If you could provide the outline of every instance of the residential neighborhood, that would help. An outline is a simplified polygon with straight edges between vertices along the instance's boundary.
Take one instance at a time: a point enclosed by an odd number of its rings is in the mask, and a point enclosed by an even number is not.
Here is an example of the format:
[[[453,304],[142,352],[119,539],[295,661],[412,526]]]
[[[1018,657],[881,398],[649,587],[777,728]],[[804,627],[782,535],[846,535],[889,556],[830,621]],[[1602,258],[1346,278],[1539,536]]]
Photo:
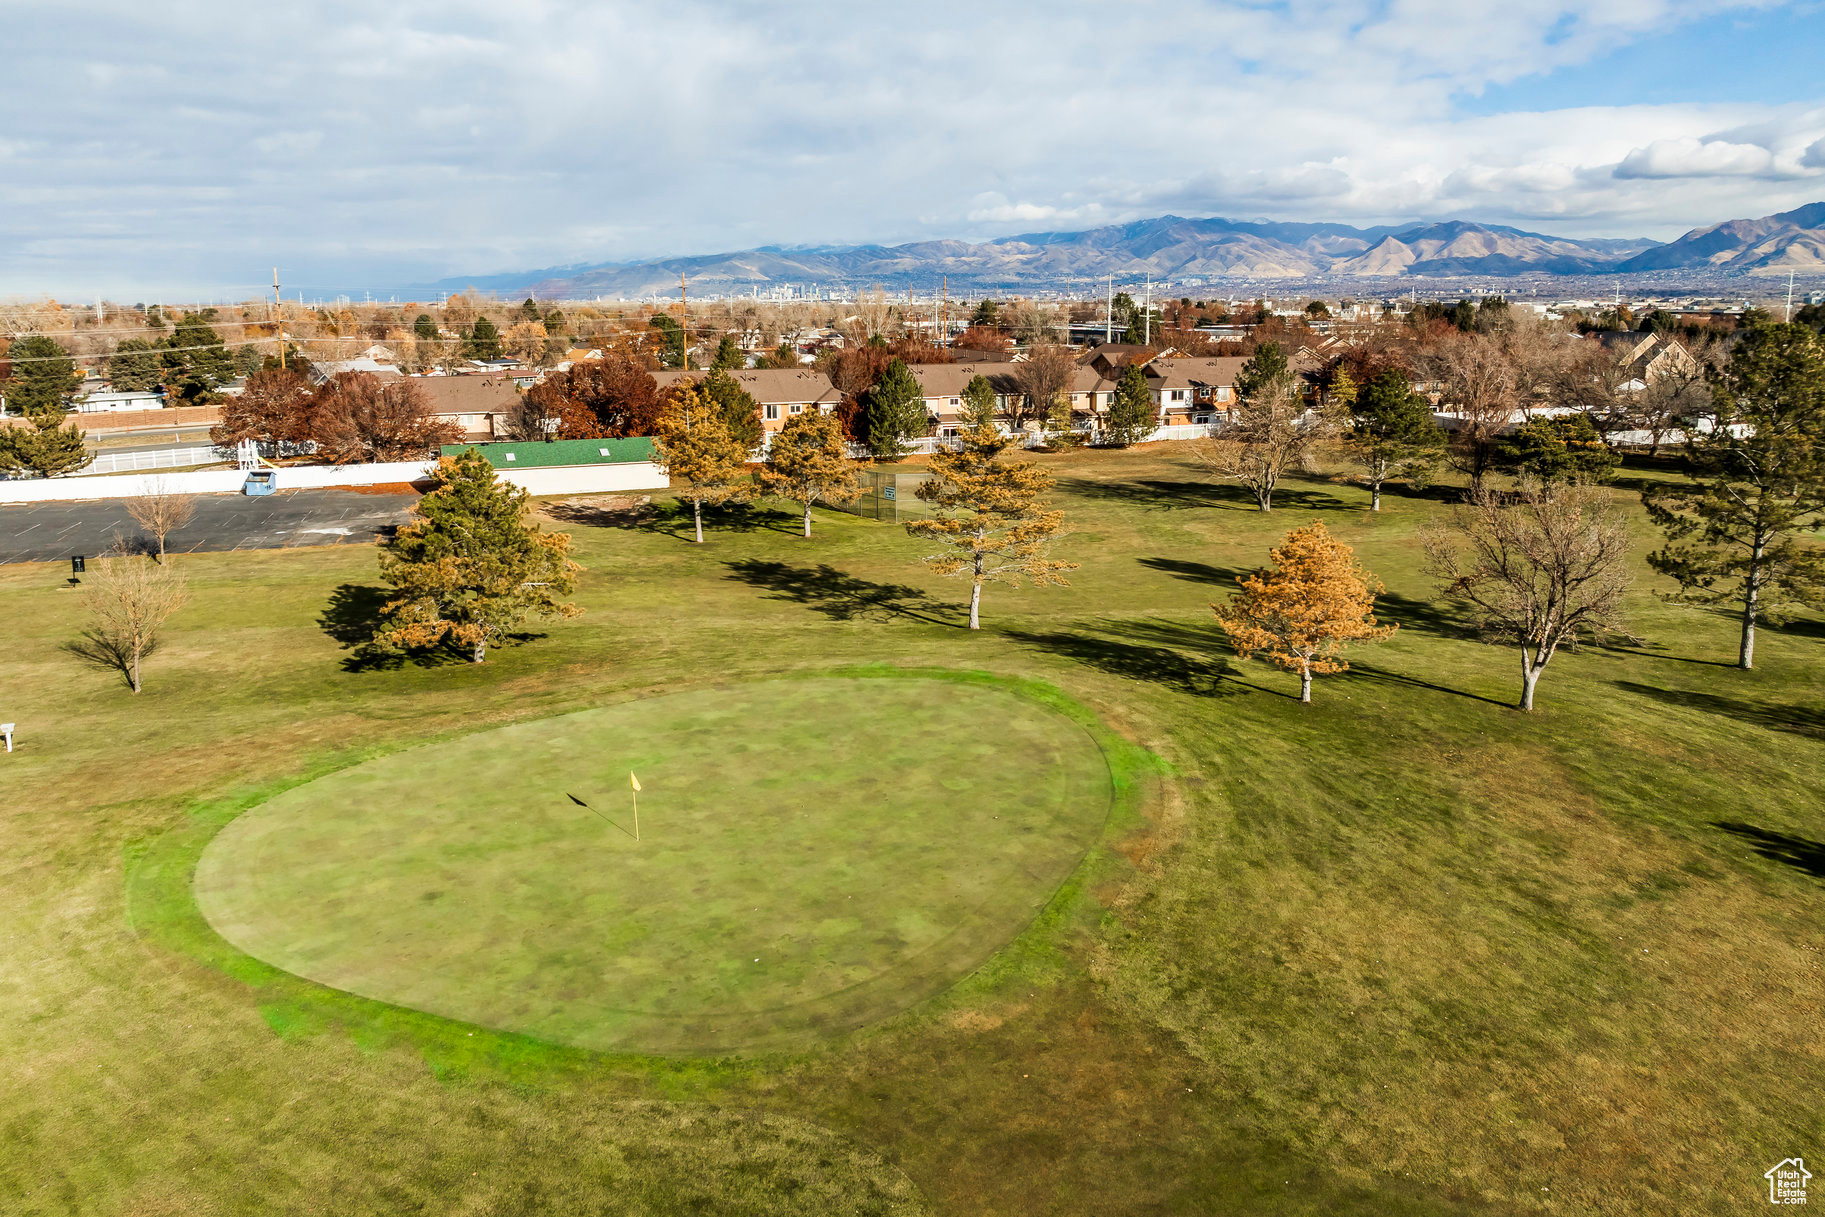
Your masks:
[[[1825,29],[1817,0],[1488,5],[1236,0],[922,6],[531,4],[62,4],[8,6],[0,203],[0,1217],[1717,1217],[1812,1202],[1825,1125]]]

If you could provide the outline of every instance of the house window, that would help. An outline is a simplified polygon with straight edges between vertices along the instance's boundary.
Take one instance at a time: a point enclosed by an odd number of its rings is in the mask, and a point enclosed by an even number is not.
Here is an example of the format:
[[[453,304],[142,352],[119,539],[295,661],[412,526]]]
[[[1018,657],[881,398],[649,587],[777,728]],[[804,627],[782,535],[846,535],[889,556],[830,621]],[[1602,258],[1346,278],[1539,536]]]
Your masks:
[[[1220,386],[1215,389],[1215,396],[1216,400],[1221,402],[1230,400],[1231,394],[1231,389],[1227,386]]]
[[[805,406],[801,403],[794,403],[789,406],[789,414],[796,415],[803,413]]]
[[[1176,402],[1181,402],[1185,400],[1186,396],[1185,390],[1172,390],[1171,399]]]
[[[777,421],[780,417],[778,405],[770,403],[764,406],[764,416],[767,421]]]

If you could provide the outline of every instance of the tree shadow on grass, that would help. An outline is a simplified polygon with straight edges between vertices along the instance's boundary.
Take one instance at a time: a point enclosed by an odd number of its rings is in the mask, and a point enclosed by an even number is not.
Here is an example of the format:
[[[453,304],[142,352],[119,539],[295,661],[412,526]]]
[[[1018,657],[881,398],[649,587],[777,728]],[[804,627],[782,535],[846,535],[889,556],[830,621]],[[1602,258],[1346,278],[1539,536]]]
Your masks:
[[[1623,691],[1638,694],[1666,704],[1695,709],[1736,719],[1745,723],[1825,741],[1825,711],[1809,707],[1786,705],[1770,705],[1711,693],[1667,689],[1626,681],[1616,681],[1615,686]]]
[[[1234,587],[1241,572],[1218,567],[1199,562],[1159,557],[1138,558],[1141,565],[1187,581],[1229,587]]]
[[[730,578],[767,591],[772,598],[803,604],[835,620],[846,621],[873,617],[913,619],[953,628],[966,628],[954,609],[934,601],[926,592],[913,586],[870,582],[824,564],[808,567],[755,559],[745,559],[726,563]]]
[[[1083,478],[1061,478],[1056,482],[1059,491],[1092,499],[1117,502],[1153,510],[1169,510],[1200,508],[1233,509],[1254,509],[1253,499],[1241,487],[1224,485],[1202,480],[1141,479],[1137,480],[1106,480]]]
[[[1478,640],[1480,635],[1473,625],[1455,612],[1448,603],[1405,596],[1398,593],[1383,591],[1374,601],[1378,621],[1398,623],[1403,629],[1454,640]]]
[[[132,652],[115,639],[111,639],[97,631],[84,631],[80,639],[63,643],[62,648],[65,652],[93,665],[118,674],[128,687],[132,687]],[[141,656],[142,669],[146,659],[150,658],[157,648],[157,639],[142,647]]]
[[[728,504],[704,509],[705,539],[712,532],[752,533],[759,531],[771,531],[797,536],[802,533],[802,517],[768,507],[756,507],[750,504]],[[657,504],[632,526],[693,544],[696,540],[694,517],[688,502],[675,501],[668,504]]]
[[[655,511],[651,503],[630,497],[620,499],[605,495],[601,501],[564,502],[541,505],[540,512],[559,523],[596,528],[631,528],[644,526]]]
[[[1351,672],[1373,682],[1424,690],[1457,696],[1503,708],[1514,708],[1514,703],[1504,701],[1441,685],[1406,674],[1394,672],[1356,659],[1351,659]]]
[[[1739,821],[1712,821],[1711,825],[1749,842],[1756,853],[1763,857],[1797,869],[1816,878],[1825,879],[1825,844],[1806,838],[1765,829]]]
[[[1170,510],[1199,508],[1259,512],[1252,493],[1240,485],[1214,480],[1143,479],[1118,481],[1080,478],[1060,478],[1057,485],[1061,492],[1137,506],[1147,510]],[[1273,492],[1274,510],[1311,511],[1351,510],[1350,505],[1324,490],[1283,484]]]
[[[1209,654],[1213,634],[1184,625],[1157,620],[1085,623],[1073,631],[1033,632],[1003,630],[1004,636],[1017,643],[1069,658],[1116,676],[1158,685],[1195,696],[1226,696],[1239,694],[1244,688],[1286,696],[1274,690],[1239,679],[1227,657]]]

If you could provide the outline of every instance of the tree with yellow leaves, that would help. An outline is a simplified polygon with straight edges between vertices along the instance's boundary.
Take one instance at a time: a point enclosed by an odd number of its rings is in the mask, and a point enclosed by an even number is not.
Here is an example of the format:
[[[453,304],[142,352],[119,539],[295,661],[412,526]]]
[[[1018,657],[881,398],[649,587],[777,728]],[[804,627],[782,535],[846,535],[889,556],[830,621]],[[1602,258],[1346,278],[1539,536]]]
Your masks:
[[[1391,635],[1398,626],[1377,624],[1372,604],[1382,585],[1354,562],[1353,549],[1332,537],[1321,520],[1290,532],[1282,544],[1269,552],[1274,568],[1259,570],[1241,580],[1241,592],[1225,604],[1211,606],[1238,655],[1246,659],[1259,650],[1280,669],[1300,673],[1302,702],[1310,703],[1312,676],[1345,672],[1349,665],[1340,655],[1348,643],[1379,641]]]
[[[774,435],[758,477],[766,490],[789,498],[803,506],[803,537],[811,537],[811,509],[816,502],[847,502],[858,495],[855,464],[848,455],[841,425],[834,416],[814,410],[791,417],[782,429]]]
[[[1023,576],[1037,586],[1068,584],[1063,574],[1078,564],[1050,558],[1050,547],[1063,533],[1063,515],[1038,500],[1054,484],[1051,475],[1031,461],[1002,462],[999,454],[1016,440],[989,422],[980,420],[961,435],[958,451],[940,451],[931,458],[932,477],[917,490],[918,497],[934,505],[940,512],[937,518],[907,523],[909,533],[943,540],[947,549],[923,558],[927,566],[942,576],[968,578],[971,582],[969,629],[979,629],[979,608],[982,586],[987,582],[1004,582],[1017,587]]]
[[[682,481],[678,496],[692,503],[696,543],[703,543],[702,506],[748,499],[753,487],[745,476],[748,451],[723,422],[717,405],[692,385],[675,385],[662,409],[656,429],[654,462],[676,483]]]

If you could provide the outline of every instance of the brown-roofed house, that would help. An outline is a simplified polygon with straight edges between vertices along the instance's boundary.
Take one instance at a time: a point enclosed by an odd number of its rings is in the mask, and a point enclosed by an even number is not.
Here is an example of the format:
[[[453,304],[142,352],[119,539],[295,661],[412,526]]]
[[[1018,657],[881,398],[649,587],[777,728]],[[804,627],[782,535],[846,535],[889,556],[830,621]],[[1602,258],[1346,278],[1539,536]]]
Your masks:
[[[1161,425],[1178,425],[1213,422],[1219,414],[1227,411],[1234,400],[1235,377],[1248,361],[1245,357],[1190,357],[1152,360],[1143,369],[1148,381],[1150,394],[1159,410]]]
[[[493,439],[505,433],[507,417],[519,400],[520,395],[511,379],[503,375],[415,376],[409,381],[423,392],[432,414],[459,427],[465,441]]]
[[[789,417],[813,408],[829,414],[843,399],[824,373],[814,368],[806,367],[798,369],[734,369],[727,373],[755,400],[759,409],[764,431],[778,431]],[[678,369],[666,369],[653,374],[661,391],[682,380],[699,381],[708,373]]]

